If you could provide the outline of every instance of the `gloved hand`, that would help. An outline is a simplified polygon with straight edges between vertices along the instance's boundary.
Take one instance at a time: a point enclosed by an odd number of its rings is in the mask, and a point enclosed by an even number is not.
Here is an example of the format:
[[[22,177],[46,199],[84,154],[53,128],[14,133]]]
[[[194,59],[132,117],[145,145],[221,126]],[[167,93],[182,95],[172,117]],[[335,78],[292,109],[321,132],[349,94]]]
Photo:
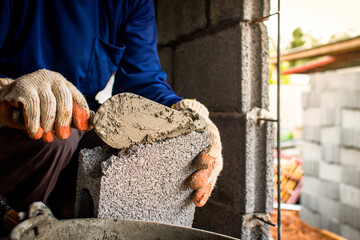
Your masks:
[[[185,99],[175,104],[174,108],[178,110],[183,109],[192,109],[202,117],[204,118],[207,124],[207,130],[211,133],[210,146],[206,149],[196,158],[195,163],[198,169],[189,179],[189,185],[195,192],[193,200],[194,204],[198,207],[202,207],[207,201],[215,185],[218,176],[222,169],[223,165],[223,161],[221,152],[222,148],[219,131],[213,122],[209,118],[209,112],[205,106],[195,100]]]
[[[24,116],[25,126],[30,138],[35,139],[43,138],[45,142],[52,142],[55,134],[60,139],[67,139],[71,133],[70,126],[72,118],[76,128],[82,131],[89,130],[91,127],[89,123],[90,112],[86,101],[82,94],[69,82],[59,73],[43,69],[23,76],[15,80],[6,78],[0,79],[0,122],[6,126],[16,128],[25,128],[18,124],[13,118],[14,108],[21,108]]]

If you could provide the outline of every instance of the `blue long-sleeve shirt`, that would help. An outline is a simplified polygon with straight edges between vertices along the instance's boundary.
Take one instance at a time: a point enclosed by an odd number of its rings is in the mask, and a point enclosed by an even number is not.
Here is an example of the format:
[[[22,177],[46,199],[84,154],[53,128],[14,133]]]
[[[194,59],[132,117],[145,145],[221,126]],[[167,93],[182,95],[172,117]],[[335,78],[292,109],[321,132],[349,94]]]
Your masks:
[[[166,82],[166,74],[161,70],[157,52],[157,30],[153,0],[3,0],[0,3],[0,77],[8,77],[14,79],[23,75],[43,68],[59,72],[79,89],[86,98],[91,108],[97,108],[96,94],[104,88],[111,75],[116,71],[113,94],[121,92],[132,92],[169,106],[181,100]]]

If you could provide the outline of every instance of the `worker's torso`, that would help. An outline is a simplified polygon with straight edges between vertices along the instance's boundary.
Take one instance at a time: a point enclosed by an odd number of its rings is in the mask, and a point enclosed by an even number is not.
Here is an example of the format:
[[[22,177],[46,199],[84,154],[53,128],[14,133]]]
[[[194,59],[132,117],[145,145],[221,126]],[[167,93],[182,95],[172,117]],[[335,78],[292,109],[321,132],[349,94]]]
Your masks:
[[[80,1],[66,0],[5,0],[0,2],[0,74],[11,78],[15,78],[42,68],[53,70],[61,73],[78,87],[86,97],[90,96],[92,99],[99,90],[103,89],[111,74],[115,72],[125,48],[123,44],[118,42],[119,36],[131,10],[140,1],[112,0],[84,0]]]

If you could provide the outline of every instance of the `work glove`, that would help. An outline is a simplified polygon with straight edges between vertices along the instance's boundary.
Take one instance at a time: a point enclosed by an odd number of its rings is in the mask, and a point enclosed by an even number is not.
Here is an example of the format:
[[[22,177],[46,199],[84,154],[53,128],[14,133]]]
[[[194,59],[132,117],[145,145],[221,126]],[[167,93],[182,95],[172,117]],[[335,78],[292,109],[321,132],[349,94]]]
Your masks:
[[[183,109],[190,109],[194,111],[204,118],[207,124],[207,129],[211,134],[210,144],[209,147],[199,154],[199,155],[195,160],[195,164],[198,170],[191,176],[188,183],[191,188],[195,191],[193,199],[194,204],[198,207],[204,206],[208,199],[215,185],[217,178],[221,171],[223,166],[223,161],[221,152],[222,148],[219,131],[213,122],[209,118],[209,112],[205,106],[197,101],[193,100],[185,99],[175,104],[174,108],[178,110]]]
[[[89,123],[90,112],[86,101],[82,94],[78,91],[74,85],[69,82],[59,73],[43,69],[23,76],[15,80],[7,78],[0,78],[0,123],[6,126],[14,128],[26,129],[31,139],[39,139],[42,137],[45,142],[53,142],[54,135],[61,139],[67,139],[71,133],[70,127],[72,119],[76,128],[82,131],[89,130],[91,127]],[[25,125],[19,124],[14,118],[14,112],[22,110]]]

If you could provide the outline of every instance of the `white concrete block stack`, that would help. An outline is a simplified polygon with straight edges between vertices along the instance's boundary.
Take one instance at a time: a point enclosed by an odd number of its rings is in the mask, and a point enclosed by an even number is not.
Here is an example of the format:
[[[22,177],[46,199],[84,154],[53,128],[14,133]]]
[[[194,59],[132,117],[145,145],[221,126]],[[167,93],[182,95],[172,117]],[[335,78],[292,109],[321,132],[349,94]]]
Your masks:
[[[345,70],[331,71],[324,73],[311,74],[311,92],[303,94],[304,121],[303,134],[305,142],[302,149],[304,164],[304,181],[301,199],[301,216],[302,220],[313,226],[322,229],[326,229],[349,239],[360,239],[360,67]]]

